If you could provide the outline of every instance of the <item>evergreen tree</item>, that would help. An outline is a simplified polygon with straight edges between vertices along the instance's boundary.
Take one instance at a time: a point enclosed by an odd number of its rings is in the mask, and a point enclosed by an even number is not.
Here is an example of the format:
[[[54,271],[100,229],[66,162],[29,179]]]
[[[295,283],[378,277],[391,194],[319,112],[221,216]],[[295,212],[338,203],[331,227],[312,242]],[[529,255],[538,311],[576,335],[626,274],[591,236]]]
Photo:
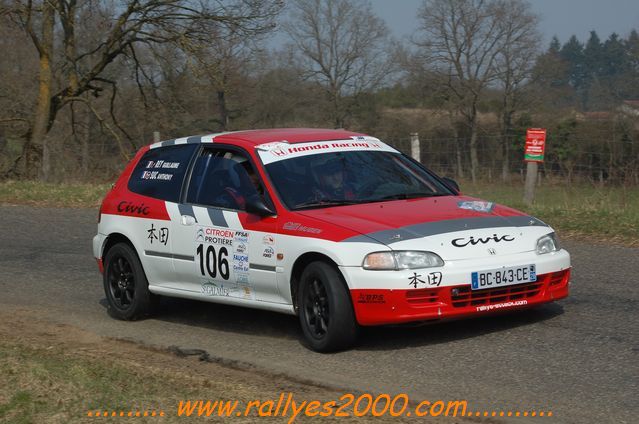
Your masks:
[[[622,41],[616,33],[612,33],[603,45],[603,64],[601,72],[603,77],[613,77],[624,73],[629,70],[628,64],[628,60],[625,47]]]
[[[584,59],[584,76],[586,79],[586,84],[590,84],[593,79],[601,76],[602,70],[605,66],[604,59],[604,48],[595,30],[590,32],[590,37],[586,43],[583,53]]]
[[[584,49],[582,43],[579,42],[574,34],[562,47],[560,51],[560,56],[568,65],[568,82],[577,90],[582,89],[583,87],[585,78],[584,73]]]
[[[639,72],[639,34],[637,30],[633,29],[624,44],[626,57],[628,65],[630,72],[634,72],[636,76]]]
[[[560,49],[561,49],[561,45],[559,40],[557,36],[556,35],[552,38],[547,54],[559,55]]]
[[[626,76],[625,80],[627,89],[626,94],[626,99],[639,99],[639,34],[636,30],[632,30],[628,38],[624,43],[624,48],[627,66]]]

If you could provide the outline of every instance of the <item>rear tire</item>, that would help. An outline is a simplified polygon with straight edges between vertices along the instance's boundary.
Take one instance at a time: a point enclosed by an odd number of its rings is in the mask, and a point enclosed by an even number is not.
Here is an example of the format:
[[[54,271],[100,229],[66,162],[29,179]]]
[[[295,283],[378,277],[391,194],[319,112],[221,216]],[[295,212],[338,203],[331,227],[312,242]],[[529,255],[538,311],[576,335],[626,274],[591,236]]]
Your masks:
[[[350,296],[342,277],[338,270],[325,262],[317,261],[309,264],[304,270],[301,276],[298,297],[299,316],[306,343],[310,349],[319,352],[330,352],[350,348],[356,341],[359,327],[356,322]]]
[[[134,249],[126,243],[118,243],[108,250],[104,262],[103,284],[107,301],[107,311],[113,318],[124,320],[136,320],[151,313],[153,306],[157,303],[158,297],[150,293],[148,289],[148,283],[141,263]]]

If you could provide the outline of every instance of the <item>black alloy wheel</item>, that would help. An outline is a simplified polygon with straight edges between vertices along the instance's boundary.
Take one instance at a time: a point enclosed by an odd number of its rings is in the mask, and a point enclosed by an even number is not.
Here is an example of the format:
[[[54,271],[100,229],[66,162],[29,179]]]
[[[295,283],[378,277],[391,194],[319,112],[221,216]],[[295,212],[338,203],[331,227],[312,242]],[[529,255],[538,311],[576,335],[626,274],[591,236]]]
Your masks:
[[[298,312],[305,342],[310,349],[320,352],[328,352],[346,349],[353,345],[356,341],[359,327],[356,320],[349,292],[341,274],[334,265],[321,261],[317,261],[308,264],[301,275],[297,297]]]
[[[329,305],[326,290],[322,281],[318,279],[313,279],[306,293],[306,298],[304,303],[306,324],[311,331],[314,337],[320,339],[325,336],[329,326],[330,314]]]
[[[131,265],[124,256],[118,256],[113,258],[108,270],[107,278],[109,283],[109,288],[111,296],[114,301],[115,305],[118,309],[126,310],[132,307],[135,294],[135,277]]]
[[[104,273],[103,280],[108,312],[114,318],[125,320],[134,320],[149,314],[158,301],[158,297],[149,292],[147,280],[141,263],[135,251],[128,243],[118,243],[110,248],[104,258]]]

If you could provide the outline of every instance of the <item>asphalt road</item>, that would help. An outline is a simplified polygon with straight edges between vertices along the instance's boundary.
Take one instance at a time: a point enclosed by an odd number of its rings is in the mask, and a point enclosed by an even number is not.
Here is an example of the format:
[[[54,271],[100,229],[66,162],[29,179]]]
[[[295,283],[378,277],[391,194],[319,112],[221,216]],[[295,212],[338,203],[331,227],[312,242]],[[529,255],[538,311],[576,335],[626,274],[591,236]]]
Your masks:
[[[639,249],[566,242],[565,246],[572,254],[574,267],[572,293],[568,299],[535,310],[505,315],[410,328],[403,327],[367,329],[358,347],[350,351],[328,355],[311,352],[300,344],[300,331],[295,317],[266,312],[174,299],[165,299],[159,312],[154,318],[138,322],[119,322],[108,317],[99,274],[91,253],[91,241],[96,229],[96,210],[30,208],[22,206],[0,206],[0,303],[32,308],[63,323],[69,323],[105,336],[128,339],[163,348],[171,345],[206,350],[212,357],[254,369],[343,388],[377,392],[408,393],[413,400],[467,399],[470,406],[478,410],[552,410],[553,418],[536,418],[535,422],[597,423],[602,422],[635,423],[639,414],[639,304]]]

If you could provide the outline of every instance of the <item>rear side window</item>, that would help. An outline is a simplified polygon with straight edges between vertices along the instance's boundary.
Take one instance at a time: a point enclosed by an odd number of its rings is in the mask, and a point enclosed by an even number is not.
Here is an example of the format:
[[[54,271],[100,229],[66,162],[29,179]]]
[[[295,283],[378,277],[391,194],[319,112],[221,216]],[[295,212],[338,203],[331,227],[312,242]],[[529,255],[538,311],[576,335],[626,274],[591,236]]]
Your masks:
[[[264,192],[256,172],[248,159],[245,155],[234,150],[227,150],[219,148],[204,149],[195,162],[185,202],[224,209],[245,210],[247,200],[254,196],[262,196]]]
[[[178,202],[182,185],[191,157],[198,146],[195,144],[187,144],[183,145],[173,146],[154,149],[149,150],[141,159],[135,168],[128,183],[128,188],[133,192],[143,195],[173,202]]]

